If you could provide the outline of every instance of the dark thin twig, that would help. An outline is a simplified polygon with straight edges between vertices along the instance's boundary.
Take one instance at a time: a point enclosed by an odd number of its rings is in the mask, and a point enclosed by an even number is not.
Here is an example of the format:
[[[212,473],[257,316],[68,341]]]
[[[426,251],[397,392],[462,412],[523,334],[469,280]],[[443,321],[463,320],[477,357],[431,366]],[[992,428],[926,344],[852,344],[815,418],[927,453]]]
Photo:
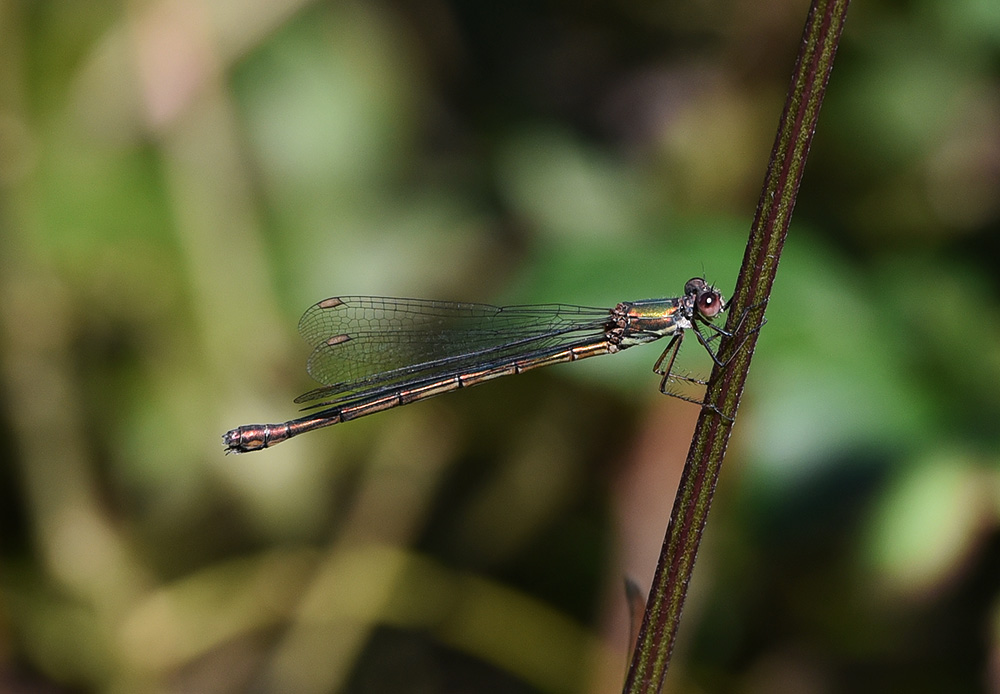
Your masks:
[[[706,393],[706,405],[700,416],[685,465],[624,689],[625,694],[647,694],[660,691],[670,660],[687,589],[731,430],[731,423],[735,419],[764,312],[768,300],[833,61],[850,0],[813,0],[811,6],[738,281],[729,307],[727,329],[737,334],[720,344],[720,355],[729,361],[713,370]]]

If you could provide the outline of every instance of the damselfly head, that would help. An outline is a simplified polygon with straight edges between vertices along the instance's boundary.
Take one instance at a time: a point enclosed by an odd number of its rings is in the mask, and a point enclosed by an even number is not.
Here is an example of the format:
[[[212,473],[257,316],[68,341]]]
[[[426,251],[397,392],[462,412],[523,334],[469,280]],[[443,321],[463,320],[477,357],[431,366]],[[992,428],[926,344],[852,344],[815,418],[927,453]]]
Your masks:
[[[725,309],[725,302],[720,292],[710,285],[702,278],[692,278],[685,284],[685,294],[693,299],[694,307],[702,317],[709,320],[713,318]]]

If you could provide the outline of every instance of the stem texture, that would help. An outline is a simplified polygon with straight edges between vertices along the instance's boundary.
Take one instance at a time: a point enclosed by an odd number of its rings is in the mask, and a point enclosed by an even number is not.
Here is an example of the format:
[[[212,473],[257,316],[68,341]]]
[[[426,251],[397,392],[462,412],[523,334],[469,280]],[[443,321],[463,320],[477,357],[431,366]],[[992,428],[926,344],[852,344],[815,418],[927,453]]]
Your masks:
[[[807,20],[736,288],[730,302],[726,329],[735,335],[722,341],[719,351],[725,366],[714,368],[706,393],[706,405],[699,418],[684,468],[623,691],[627,694],[647,694],[659,692],[667,671],[688,586],[747,375],[785,239],[822,102],[849,5],[849,0],[813,0]]]

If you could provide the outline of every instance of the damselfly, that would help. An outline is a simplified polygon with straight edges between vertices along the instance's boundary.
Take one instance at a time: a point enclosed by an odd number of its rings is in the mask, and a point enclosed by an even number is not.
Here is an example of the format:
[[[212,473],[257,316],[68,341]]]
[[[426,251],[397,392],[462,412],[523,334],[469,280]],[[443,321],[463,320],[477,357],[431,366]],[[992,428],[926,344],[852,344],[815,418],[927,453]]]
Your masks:
[[[240,453],[264,449],[296,435],[504,376],[520,373],[537,367],[611,353],[669,336],[670,340],[653,368],[661,376],[660,391],[665,393],[670,379],[700,381],[671,373],[686,330],[692,330],[716,363],[721,364],[710,341],[726,333],[710,321],[726,308],[722,295],[702,278],[688,280],[682,297],[623,302],[611,309],[558,304],[507,306],[365,296],[345,296],[326,299],[309,308],[300,319],[299,332],[314,348],[306,366],[311,377],[325,385],[296,398],[295,403],[317,402],[306,407],[320,411],[280,424],[240,426],[222,436],[227,452]],[[699,326],[710,328],[714,333],[707,337]]]

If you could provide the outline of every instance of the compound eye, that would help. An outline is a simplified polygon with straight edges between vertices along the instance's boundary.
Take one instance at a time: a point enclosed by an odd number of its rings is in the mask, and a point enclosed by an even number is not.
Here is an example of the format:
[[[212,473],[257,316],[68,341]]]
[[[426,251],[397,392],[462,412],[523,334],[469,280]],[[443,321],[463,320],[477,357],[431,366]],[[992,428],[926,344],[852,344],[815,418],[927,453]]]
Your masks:
[[[699,313],[705,317],[710,319],[716,316],[719,312],[723,310],[724,304],[721,295],[714,289],[707,289],[699,294],[696,301],[696,307]]]
[[[697,295],[708,288],[707,284],[704,279],[696,277],[689,280],[685,285],[685,294],[691,296]]]

